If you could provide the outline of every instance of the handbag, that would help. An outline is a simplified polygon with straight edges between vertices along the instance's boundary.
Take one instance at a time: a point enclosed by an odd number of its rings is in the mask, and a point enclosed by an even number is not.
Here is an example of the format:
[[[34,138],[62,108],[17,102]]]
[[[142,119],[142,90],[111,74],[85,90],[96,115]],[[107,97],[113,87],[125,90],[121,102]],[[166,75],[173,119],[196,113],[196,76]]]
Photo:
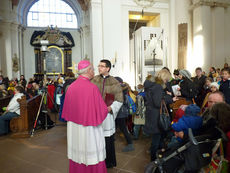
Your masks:
[[[224,157],[223,144],[221,139],[220,138],[213,149],[212,156],[212,158],[210,164],[205,168],[203,169],[202,173],[204,172],[205,173],[228,173],[229,168],[228,167],[228,159],[227,161]]]
[[[168,110],[167,108],[164,100],[161,101],[160,115],[159,120],[159,124],[158,124],[160,129],[163,131],[169,131],[171,128],[171,119],[169,115]]]

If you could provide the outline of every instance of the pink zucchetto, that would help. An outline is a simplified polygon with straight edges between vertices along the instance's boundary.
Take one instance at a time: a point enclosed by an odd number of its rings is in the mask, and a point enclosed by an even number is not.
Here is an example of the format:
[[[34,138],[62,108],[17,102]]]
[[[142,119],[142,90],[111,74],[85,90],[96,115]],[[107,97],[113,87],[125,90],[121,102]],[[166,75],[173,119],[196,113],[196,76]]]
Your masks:
[[[89,66],[90,64],[91,63],[87,60],[81,60],[78,64],[78,70],[84,69],[85,68]]]

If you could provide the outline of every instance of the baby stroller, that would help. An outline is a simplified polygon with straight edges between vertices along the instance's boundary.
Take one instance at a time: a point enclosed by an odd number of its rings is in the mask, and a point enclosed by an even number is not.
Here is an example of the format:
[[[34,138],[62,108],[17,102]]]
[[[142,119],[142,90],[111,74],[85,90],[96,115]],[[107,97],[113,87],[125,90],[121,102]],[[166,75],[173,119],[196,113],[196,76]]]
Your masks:
[[[217,140],[210,139],[208,135],[206,135],[194,137],[191,129],[188,129],[188,141],[175,149],[176,150],[165,151],[161,153],[158,151],[156,160],[148,164],[145,169],[145,173],[197,173],[202,167],[206,166],[210,163],[212,156],[212,150],[215,145],[217,142]]]

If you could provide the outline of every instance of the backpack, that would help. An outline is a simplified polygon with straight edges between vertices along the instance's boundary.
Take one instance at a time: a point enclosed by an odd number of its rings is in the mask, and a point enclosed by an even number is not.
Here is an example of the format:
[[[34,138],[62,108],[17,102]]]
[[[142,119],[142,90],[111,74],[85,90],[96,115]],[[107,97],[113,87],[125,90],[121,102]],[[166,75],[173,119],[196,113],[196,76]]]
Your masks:
[[[140,116],[142,119],[145,115],[146,108],[145,105],[145,94],[146,93],[142,92],[138,94],[136,98],[137,101],[136,102],[137,109],[136,114]]]
[[[131,115],[135,114],[137,110],[137,107],[135,103],[132,98],[128,95],[125,95],[128,105],[129,113]]]
[[[190,93],[189,94],[191,98],[196,98],[197,97],[198,91],[194,83],[192,81],[191,84],[189,86],[189,91]]]
[[[124,101],[117,115],[117,118],[121,118],[128,117],[130,111],[129,110],[129,104],[127,94],[122,93],[124,94]]]

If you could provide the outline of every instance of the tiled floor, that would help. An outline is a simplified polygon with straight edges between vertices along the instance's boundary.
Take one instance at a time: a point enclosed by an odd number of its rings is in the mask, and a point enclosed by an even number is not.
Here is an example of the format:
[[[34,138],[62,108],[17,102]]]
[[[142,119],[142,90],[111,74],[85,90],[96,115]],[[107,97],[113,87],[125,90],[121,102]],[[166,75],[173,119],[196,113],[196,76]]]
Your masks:
[[[13,137],[9,135],[0,137],[0,173],[67,173],[68,171],[67,147],[66,136],[66,125],[62,123],[58,123],[54,128],[48,130],[36,131],[34,137]],[[115,143],[116,147],[117,167],[110,169],[108,169],[108,173],[140,173],[144,172],[144,167],[149,161],[149,156],[146,151],[148,150],[150,143],[150,139],[142,138],[136,141],[134,141],[135,151],[130,152],[126,153],[120,152],[125,145],[125,139],[120,135],[116,133],[116,139]]]

